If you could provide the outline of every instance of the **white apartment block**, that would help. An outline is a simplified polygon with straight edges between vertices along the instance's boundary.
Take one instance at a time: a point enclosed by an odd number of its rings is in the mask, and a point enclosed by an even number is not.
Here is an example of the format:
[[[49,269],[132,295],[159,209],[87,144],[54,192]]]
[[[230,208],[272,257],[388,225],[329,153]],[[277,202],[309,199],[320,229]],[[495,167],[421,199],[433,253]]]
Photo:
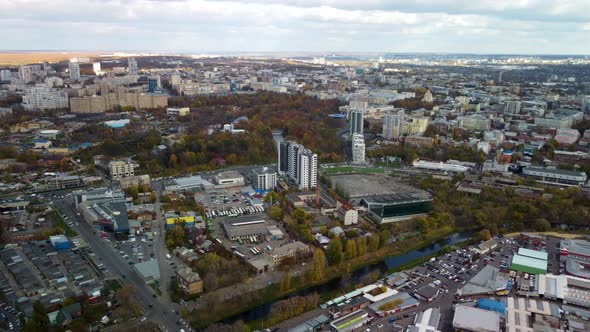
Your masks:
[[[80,72],[79,63],[75,62],[70,62],[69,65],[69,76],[71,80],[80,80]]]
[[[112,179],[117,179],[125,177],[134,176],[134,168],[135,164],[128,160],[118,160],[116,161],[111,161],[109,164],[109,171]]]
[[[278,155],[278,164],[281,174],[285,174],[295,182],[300,190],[308,190],[317,186],[317,155],[296,142],[290,141],[286,141],[279,144]],[[284,155],[280,153],[286,153],[286,159]]]
[[[365,143],[364,138],[362,134],[355,134],[352,138],[352,162],[355,163],[364,163],[365,161]]]
[[[23,107],[27,110],[37,110],[52,109],[69,108],[69,100],[67,92],[54,89],[52,89],[44,85],[38,85],[34,87],[28,88],[23,98]]]
[[[256,189],[263,190],[271,190],[275,188],[277,183],[277,173],[275,170],[265,167],[257,169],[253,169],[252,173],[253,177],[253,184]]]

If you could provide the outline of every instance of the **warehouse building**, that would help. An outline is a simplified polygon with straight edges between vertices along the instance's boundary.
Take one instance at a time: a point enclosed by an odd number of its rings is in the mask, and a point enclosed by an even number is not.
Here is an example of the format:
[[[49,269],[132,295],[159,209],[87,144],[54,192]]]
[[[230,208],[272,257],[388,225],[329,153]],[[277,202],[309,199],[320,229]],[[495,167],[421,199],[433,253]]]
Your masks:
[[[537,284],[538,294],[547,299],[560,300],[565,304],[571,304],[586,307],[590,307],[590,280],[573,276],[563,275],[555,275],[549,274],[547,275],[539,275],[536,280]]]
[[[409,332],[441,332],[438,328],[439,322],[440,324],[441,313],[439,308],[431,308],[417,314],[414,320],[414,324],[409,326],[406,331]]]
[[[368,196],[361,199],[360,205],[366,207],[370,217],[374,219],[379,223],[389,223],[413,218],[418,216],[425,215],[431,210],[432,204],[432,196],[426,192],[408,192],[393,194]]]
[[[222,226],[228,238],[233,241],[240,239],[247,239],[254,237],[265,236],[268,231],[264,215],[247,215],[234,218],[225,219],[222,223]]]
[[[453,320],[453,326],[456,330],[461,331],[484,332],[500,332],[500,315],[496,312],[462,305],[458,305],[455,310],[455,314]]]
[[[545,274],[547,270],[547,253],[527,249],[523,248],[520,248],[517,254],[514,255],[512,259],[511,269],[513,270],[530,274]]]
[[[587,180],[587,176],[585,172],[573,171],[558,169],[552,169],[548,168],[531,166],[528,166],[523,169],[523,175],[526,177],[532,178],[540,182],[545,183],[566,186],[581,186],[585,184]]]
[[[160,278],[160,274],[158,262],[155,258],[144,262],[133,265],[133,267],[136,273],[143,278],[146,283],[153,282],[159,282]]]
[[[565,266],[565,270],[567,274],[590,280],[590,271],[584,266],[590,266],[590,241],[578,240],[568,239],[570,240],[562,240],[560,246],[560,260]]]
[[[224,172],[221,172],[217,175],[215,177],[215,182],[216,182],[218,186],[228,187],[239,186],[243,186],[244,184],[244,178],[239,172],[235,171],[228,171]]]
[[[333,321],[330,325],[331,330],[335,332],[344,332],[355,331],[369,322],[370,318],[367,312],[361,309],[347,315],[343,317]]]
[[[56,251],[61,250],[65,250],[70,249],[70,242],[64,234],[60,235],[50,236],[50,241],[53,247]]]

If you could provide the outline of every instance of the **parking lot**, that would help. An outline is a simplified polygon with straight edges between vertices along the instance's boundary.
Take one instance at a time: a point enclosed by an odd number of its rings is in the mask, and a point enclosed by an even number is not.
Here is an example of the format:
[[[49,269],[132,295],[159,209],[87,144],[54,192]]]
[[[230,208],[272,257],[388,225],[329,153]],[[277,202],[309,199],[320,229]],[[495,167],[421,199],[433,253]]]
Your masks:
[[[372,331],[401,331],[413,323],[416,313],[427,309],[438,307],[441,311],[441,319],[439,327],[441,331],[452,331],[453,307],[456,303],[474,301],[474,299],[460,299],[455,296],[457,290],[461,288],[487,264],[508,271],[510,262],[509,258],[517,251],[519,245],[516,241],[507,239],[500,239],[495,250],[487,254],[480,255],[466,249],[460,249],[441,256],[435,259],[409,270],[404,271],[410,278],[403,284],[396,288],[399,291],[406,292],[416,297],[415,292],[423,286],[430,285],[439,289],[439,295],[430,301],[421,300],[418,307],[407,309],[387,317],[377,317],[367,326],[361,330],[368,329]]]
[[[24,313],[20,312],[15,308],[9,304],[2,302],[0,305],[0,329],[12,331],[19,331],[21,326],[21,322],[20,318]]]
[[[155,258],[155,254],[152,242],[153,241],[149,240],[143,239],[139,237],[130,237],[130,240],[122,241],[113,241],[108,236],[102,239],[106,242],[108,242],[113,251],[127,261],[128,264],[131,265]]]

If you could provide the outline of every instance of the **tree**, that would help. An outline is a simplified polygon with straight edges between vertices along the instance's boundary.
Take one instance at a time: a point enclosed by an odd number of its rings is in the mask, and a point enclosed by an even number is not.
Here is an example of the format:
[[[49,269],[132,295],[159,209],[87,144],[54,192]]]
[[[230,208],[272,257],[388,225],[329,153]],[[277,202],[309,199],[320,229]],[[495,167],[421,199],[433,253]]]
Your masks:
[[[187,165],[190,166],[195,165],[197,162],[197,154],[191,151],[187,151],[182,154],[182,158]]]
[[[324,272],[326,259],[324,254],[322,250],[316,249],[314,252],[311,265],[307,272],[308,278],[313,282],[321,281],[324,277]]]
[[[483,241],[487,241],[487,240],[491,239],[491,233],[488,229],[484,229],[480,231],[480,235]]]
[[[327,258],[329,265],[338,265],[342,263],[343,259],[342,242],[340,238],[336,237],[329,242],[327,246],[326,251]]]
[[[357,256],[363,256],[365,255],[367,251],[367,247],[366,238],[364,237],[360,237],[356,239],[356,242]]]
[[[278,221],[282,220],[283,214],[283,213],[282,209],[278,206],[272,206],[268,211],[269,216],[273,219]]]
[[[534,230],[539,231],[549,231],[551,228],[551,223],[545,219],[537,219],[535,222],[534,226]]]
[[[356,241],[353,239],[348,239],[346,242],[346,258],[349,259],[355,258],[357,255]]]
[[[369,245],[369,251],[372,252],[376,251],[379,247],[380,242],[380,238],[379,236],[374,234],[370,237],[369,238],[368,247]]]
[[[169,167],[172,168],[176,168],[178,159],[176,155],[173,153],[171,155],[169,159]]]
[[[281,291],[287,291],[291,289],[291,276],[288,270],[283,275],[280,282],[280,287]]]
[[[33,304],[33,313],[31,319],[26,322],[22,330],[22,331],[26,332],[49,331],[49,320],[47,316],[47,313],[43,304],[39,301],[35,301]]]
[[[297,208],[292,212],[292,216],[298,223],[302,223],[306,218],[307,217],[306,213],[303,209],[299,208]]]

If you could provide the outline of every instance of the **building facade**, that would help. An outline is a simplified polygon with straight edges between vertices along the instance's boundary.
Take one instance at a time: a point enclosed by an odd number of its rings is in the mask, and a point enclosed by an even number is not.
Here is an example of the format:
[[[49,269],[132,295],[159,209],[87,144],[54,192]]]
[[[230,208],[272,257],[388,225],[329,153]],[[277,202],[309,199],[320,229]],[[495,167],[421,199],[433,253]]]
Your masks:
[[[364,138],[362,134],[356,134],[352,136],[352,162],[355,163],[364,163],[365,161],[365,143]]]
[[[299,189],[304,190],[308,190],[316,187],[317,183],[317,155],[304,147],[304,146],[292,141],[284,141],[279,143],[278,156],[279,173],[287,176],[297,184]]]
[[[255,189],[263,190],[264,191],[268,190],[272,190],[276,187],[277,181],[277,172],[273,169],[268,168],[264,167],[262,168],[252,170],[253,182]]]
[[[125,177],[134,176],[134,165],[131,161],[123,160],[118,160],[116,161],[111,161],[109,164],[109,171],[112,179],[117,179]]]
[[[80,72],[79,63],[75,62],[70,62],[68,66],[69,70],[69,75],[70,79],[75,81],[80,80]]]
[[[364,113],[363,109],[352,109],[350,112],[350,121],[349,128],[351,137],[356,134],[363,134],[364,120]]]
[[[404,111],[402,108],[401,110],[397,110],[385,113],[383,120],[383,132],[382,134],[384,139],[388,141],[393,141],[397,140],[401,137],[403,133]]]

